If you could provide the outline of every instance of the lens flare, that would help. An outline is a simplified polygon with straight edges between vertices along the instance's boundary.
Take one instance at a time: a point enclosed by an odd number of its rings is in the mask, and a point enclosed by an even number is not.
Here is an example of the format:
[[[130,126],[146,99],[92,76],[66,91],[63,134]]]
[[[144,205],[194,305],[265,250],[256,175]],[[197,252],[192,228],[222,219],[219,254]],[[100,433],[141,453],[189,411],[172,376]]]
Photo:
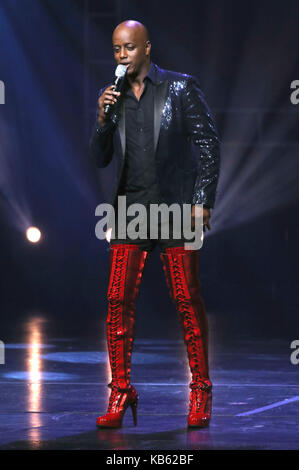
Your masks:
[[[32,243],[36,243],[40,241],[41,237],[41,233],[39,229],[36,227],[30,226],[26,231],[26,236],[29,242],[30,241]]]
[[[110,243],[112,231],[112,228],[108,228],[106,232],[106,240],[109,244]]]

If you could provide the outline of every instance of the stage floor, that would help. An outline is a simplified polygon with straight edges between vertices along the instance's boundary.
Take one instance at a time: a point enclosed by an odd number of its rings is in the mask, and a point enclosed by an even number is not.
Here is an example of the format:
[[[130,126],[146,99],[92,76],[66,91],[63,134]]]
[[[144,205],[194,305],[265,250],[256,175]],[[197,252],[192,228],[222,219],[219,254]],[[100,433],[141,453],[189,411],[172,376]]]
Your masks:
[[[113,430],[97,429],[95,425],[97,416],[105,413],[110,390],[106,387],[109,380],[105,342],[93,342],[77,338],[41,337],[38,326],[29,331],[28,341],[5,344],[5,364],[0,365],[0,386],[1,394],[0,417],[0,449],[155,449],[179,450],[186,449],[299,449],[299,390],[298,381],[299,365],[292,365],[290,361],[290,344],[285,341],[255,341],[245,338],[210,346],[210,364],[213,387],[213,413],[210,428],[189,430],[186,426],[189,375],[184,344],[181,340],[135,339],[133,358],[132,381],[139,393],[138,426],[134,427],[130,408],[128,409],[121,429]]]

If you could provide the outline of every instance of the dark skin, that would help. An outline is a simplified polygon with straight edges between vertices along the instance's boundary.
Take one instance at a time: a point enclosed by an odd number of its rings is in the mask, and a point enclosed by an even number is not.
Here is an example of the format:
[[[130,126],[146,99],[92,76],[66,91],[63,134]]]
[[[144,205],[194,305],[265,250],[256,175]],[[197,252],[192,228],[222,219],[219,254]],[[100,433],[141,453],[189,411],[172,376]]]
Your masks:
[[[128,65],[126,75],[128,81],[137,99],[139,100],[144,90],[144,80],[149,70],[150,64],[150,60],[151,43],[150,43],[147,30],[144,25],[136,21],[125,21],[117,26],[114,31],[112,37],[114,56],[117,65],[121,64]],[[114,104],[119,98],[120,92],[114,92],[114,85],[110,85],[103,93],[98,100],[99,112],[99,121],[102,125],[106,123],[109,118],[104,113],[104,106],[107,104]],[[210,210],[203,207],[203,230],[210,229]],[[194,230],[195,209],[195,205],[192,205],[192,219],[191,226]]]

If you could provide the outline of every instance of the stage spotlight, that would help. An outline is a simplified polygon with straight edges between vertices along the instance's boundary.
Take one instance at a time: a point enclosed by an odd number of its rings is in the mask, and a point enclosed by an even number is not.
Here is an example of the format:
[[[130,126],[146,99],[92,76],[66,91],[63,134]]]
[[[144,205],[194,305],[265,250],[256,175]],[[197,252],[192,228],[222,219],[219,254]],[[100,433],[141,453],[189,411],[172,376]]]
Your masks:
[[[41,235],[41,234],[40,230],[36,227],[31,226],[31,227],[28,228],[26,232],[26,236],[29,242],[30,241],[32,243],[36,243],[40,241]]]

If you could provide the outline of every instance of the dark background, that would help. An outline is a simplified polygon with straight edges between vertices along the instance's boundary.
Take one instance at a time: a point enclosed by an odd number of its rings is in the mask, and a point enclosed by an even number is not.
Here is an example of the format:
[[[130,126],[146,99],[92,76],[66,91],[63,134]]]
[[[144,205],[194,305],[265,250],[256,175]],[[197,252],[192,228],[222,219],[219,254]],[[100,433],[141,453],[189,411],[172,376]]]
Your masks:
[[[215,117],[222,141],[222,159],[217,203],[212,213],[211,227],[200,253],[200,274],[202,293],[215,335],[224,339],[240,336],[295,339],[299,332],[298,261],[298,191],[299,107],[290,102],[290,83],[299,78],[299,1],[232,0],[220,1],[182,1],[10,0],[2,0],[0,6],[0,78],[5,84],[6,105],[0,105],[1,263],[1,340],[13,334],[25,320],[37,314],[47,320],[57,334],[103,335],[106,310],[108,243],[95,238],[95,206],[105,201],[110,188],[113,166],[104,170],[96,169],[88,158],[88,141],[95,116],[98,90],[112,79],[115,67],[112,51],[111,34],[116,25],[127,18],[141,21],[148,27],[152,44],[152,60],[161,67],[197,76]],[[169,299],[157,248],[146,270],[137,305],[138,336],[169,337],[179,334],[176,313]],[[29,244],[24,233],[30,224],[41,228],[43,239],[38,245]]]

